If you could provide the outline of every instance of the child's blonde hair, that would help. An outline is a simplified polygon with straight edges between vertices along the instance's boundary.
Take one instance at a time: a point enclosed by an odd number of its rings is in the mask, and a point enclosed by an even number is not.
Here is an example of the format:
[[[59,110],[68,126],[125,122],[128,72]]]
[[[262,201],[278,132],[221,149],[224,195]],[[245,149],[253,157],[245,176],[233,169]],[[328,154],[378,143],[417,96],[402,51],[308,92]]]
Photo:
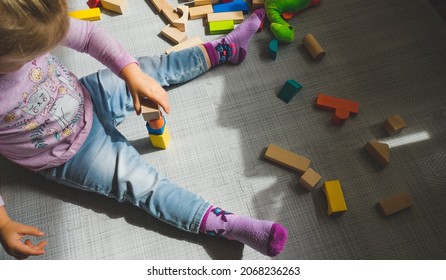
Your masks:
[[[0,56],[12,55],[31,59],[52,49],[65,37],[69,26],[68,10],[66,0],[0,0]]]

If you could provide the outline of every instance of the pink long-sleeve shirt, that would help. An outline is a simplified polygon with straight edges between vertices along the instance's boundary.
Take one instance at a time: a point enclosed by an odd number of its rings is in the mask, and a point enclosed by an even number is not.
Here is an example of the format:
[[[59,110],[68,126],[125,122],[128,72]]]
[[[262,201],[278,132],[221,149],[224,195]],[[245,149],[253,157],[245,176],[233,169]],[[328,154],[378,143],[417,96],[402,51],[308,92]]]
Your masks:
[[[75,155],[89,134],[92,123],[92,103],[89,93],[74,74],[68,70],[58,58],[47,53],[29,62],[17,71],[0,76],[0,153],[8,159],[32,171],[36,171],[61,165]],[[71,19],[68,34],[62,45],[69,47],[80,52],[88,53],[118,75],[125,66],[136,61],[121,45],[105,32],[90,22]],[[0,206],[4,204],[0,195]]]

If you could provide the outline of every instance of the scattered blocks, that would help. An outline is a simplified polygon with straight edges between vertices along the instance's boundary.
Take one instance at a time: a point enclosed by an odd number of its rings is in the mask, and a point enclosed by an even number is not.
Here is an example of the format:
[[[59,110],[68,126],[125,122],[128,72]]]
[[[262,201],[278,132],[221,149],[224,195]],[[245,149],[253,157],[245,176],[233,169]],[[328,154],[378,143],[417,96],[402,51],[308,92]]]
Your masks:
[[[375,141],[369,141],[364,147],[364,148],[377,163],[383,168],[385,168],[388,164],[390,160],[390,152],[389,145],[384,143],[382,143]]]
[[[228,33],[234,29],[234,21],[232,20],[225,20],[223,21],[217,21],[209,22],[209,31],[211,35],[219,34],[223,34]]]
[[[384,216],[388,216],[413,206],[413,202],[411,197],[407,192],[403,192],[403,193],[398,194],[387,199],[384,199],[377,203],[378,208]]]
[[[326,53],[312,34],[307,34],[303,39],[303,44],[314,60],[318,60],[322,59],[325,55]]]
[[[95,8],[103,6],[101,4],[101,0],[89,0],[87,3],[87,5],[91,8]]]
[[[195,46],[197,46],[203,44],[203,42],[200,37],[196,36],[195,36],[180,43],[166,50],[166,54],[168,54],[174,51],[177,51]]]
[[[216,13],[212,13],[207,15],[207,20],[209,23],[212,22],[216,21],[233,20],[233,22],[237,24],[241,23],[244,19],[243,12],[241,11],[236,11],[232,12],[228,12]]]
[[[101,18],[100,8],[93,8],[92,9],[80,10],[69,12],[69,16],[76,19],[93,21],[102,19]]]
[[[267,159],[286,167],[296,171],[302,173],[308,170],[311,161],[304,157],[276,146],[277,145],[270,144],[267,149],[264,156]]]
[[[345,99],[334,97],[319,93],[316,99],[316,107],[322,109],[334,111],[332,118],[332,122],[337,125],[343,124],[351,115],[356,115],[359,111],[359,103]]]
[[[128,7],[128,3],[127,0],[101,0],[102,6],[104,8],[111,11],[118,13],[123,14]]]
[[[323,187],[323,191],[325,194],[327,199],[328,209],[328,215],[330,215],[347,211],[347,207],[343,194],[339,180],[336,180],[332,181],[328,181],[324,183]]]
[[[311,168],[308,168],[299,180],[299,183],[309,191],[311,191],[314,189],[321,179],[321,176],[317,173]]]
[[[190,7],[189,10],[189,15],[190,19],[195,20],[193,19],[198,19],[207,17],[207,14],[210,14],[214,12],[213,7],[213,5],[204,5],[202,6],[194,7]]]
[[[268,54],[271,59],[275,60],[277,56],[278,48],[278,40],[274,38],[270,40],[268,50]]]
[[[145,121],[147,121],[156,120],[161,118],[161,114],[159,109],[159,105],[149,99],[142,99],[141,101],[140,99],[141,109],[141,113]]]
[[[383,122],[383,127],[389,136],[390,135],[391,135],[399,133],[406,125],[403,119],[398,115],[393,115],[386,119],[384,123]]]
[[[287,80],[281,89],[278,95],[278,97],[286,103],[289,103],[294,96],[302,89],[302,85],[301,85],[297,82],[294,80]]]
[[[241,11],[244,13],[242,14],[247,14],[249,11],[249,6],[247,2],[243,1],[235,1],[231,2],[213,5],[213,9],[214,13],[228,12],[237,11]]]

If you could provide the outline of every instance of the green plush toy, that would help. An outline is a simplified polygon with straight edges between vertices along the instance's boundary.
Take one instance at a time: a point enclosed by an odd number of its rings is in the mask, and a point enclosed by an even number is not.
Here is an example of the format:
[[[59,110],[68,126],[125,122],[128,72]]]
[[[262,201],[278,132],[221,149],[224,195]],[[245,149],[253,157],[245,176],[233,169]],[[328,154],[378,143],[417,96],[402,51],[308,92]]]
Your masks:
[[[320,0],[265,0],[265,8],[267,16],[271,23],[270,27],[272,32],[278,41],[288,43],[294,41],[294,28],[285,21],[282,17],[282,13],[297,13],[309,7],[318,5],[320,2]]]

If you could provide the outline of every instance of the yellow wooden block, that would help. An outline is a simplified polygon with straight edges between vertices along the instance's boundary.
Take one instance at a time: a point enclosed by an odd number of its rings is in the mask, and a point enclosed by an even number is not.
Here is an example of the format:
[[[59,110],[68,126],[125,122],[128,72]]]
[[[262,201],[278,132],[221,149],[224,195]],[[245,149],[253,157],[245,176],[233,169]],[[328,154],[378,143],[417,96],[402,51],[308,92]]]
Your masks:
[[[323,190],[326,196],[328,205],[328,215],[331,215],[335,213],[341,213],[346,211],[347,210],[347,206],[345,201],[339,180],[335,180],[333,181],[326,181],[323,186]]]
[[[102,19],[101,18],[100,8],[94,8],[92,9],[81,10],[69,12],[69,16],[76,19],[93,21]]]
[[[149,137],[153,146],[157,148],[163,149],[167,149],[168,146],[170,141],[170,136],[167,125],[166,127],[165,125],[164,131],[162,135],[158,135],[152,134],[149,133]]]

